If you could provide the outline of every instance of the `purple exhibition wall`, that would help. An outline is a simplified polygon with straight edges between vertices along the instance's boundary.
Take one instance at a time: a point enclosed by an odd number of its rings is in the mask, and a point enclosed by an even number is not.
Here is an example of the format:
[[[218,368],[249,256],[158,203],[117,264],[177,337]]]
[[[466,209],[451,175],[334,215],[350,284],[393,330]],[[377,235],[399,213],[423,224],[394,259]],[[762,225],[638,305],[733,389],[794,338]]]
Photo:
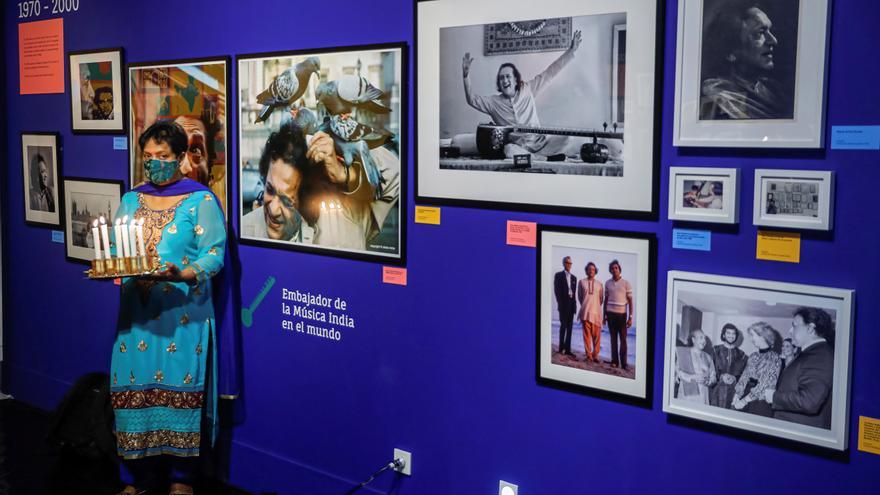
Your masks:
[[[880,417],[878,373],[880,270],[878,217],[873,199],[880,181],[880,153],[863,151],[788,151],[677,149],[672,146],[673,94],[677,2],[670,0],[665,12],[660,220],[635,221],[443,207],[442,226],[413,224],[412,145],[409,151],[408,287],[383,284],[378,264],[241,245],[241,299],[250,302],[270,274],[278,281],[256,314],[254,326],[243,330],[245,388],[229,454],[230,482],[247,489],[292,494],[339,494],[389,460],[394,446],[413,452],[413,476],[392,484],[393,475],[385,473],[366,493],[437,494],[495,494],[499,478],[518,484],[522,495],[562,493],[868,493],[876,482],[880,458],[855,449],[859,415]],[[849,452],[838,455],[668,417],[661,409],[666,271],[677,269],[855,289],[856,299]],[[61,132],[64,175],[127,179],[127,151],[112,151],[112,136],[71,134],[68,94],[18,96],[17,4],[4,5],[6,150],[2,179],[3,213],[4,391],[41,408],[52,409],[70,384],[84,372],[108,369],[118,298],[116,286],[83,280],[83,265],[65,262],[64,245],[51,242],[49,230],[24,225],[19,133],[24,130]],[[504,245],[507,219],[543,223],[656,233],[658,248],[652,402],[650,409],[540,386],[535,382],[535,250]],[[150,1],[80,0],[80,12],[65,14],[65,50],[124,46],[127,63],[397,41],[414,42],[412,2],[404,0],[318,2]],[[835,231],[830,235],[805,234],[800,265],[755,260],[756,228],[751,224],[752,182],[755,167],[836,170]],[[880,64],[876,63],[880,4],[873,0],[834,1],[831,34],[826,137],[832,125],[880,124]],[[673,165],[741,168],[740,225],[714,230],[711,253],[671,250],[672,223],[666,219],[667,168]],[[281,288],[297,289],[346,299],[357,324],[339,343],[281,330]],[[410,98],[410,144],[414,107]]]

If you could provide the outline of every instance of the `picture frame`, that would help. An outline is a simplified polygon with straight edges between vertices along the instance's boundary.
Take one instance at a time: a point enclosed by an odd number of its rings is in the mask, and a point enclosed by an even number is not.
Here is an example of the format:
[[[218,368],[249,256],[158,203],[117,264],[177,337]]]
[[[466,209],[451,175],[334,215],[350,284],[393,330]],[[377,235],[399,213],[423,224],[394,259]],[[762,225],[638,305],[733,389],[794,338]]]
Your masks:
[[[659,114],[654,103],[661,101],[663,23],[664,1],[628,0],[613,3],[560,0],[512,4],[498,0],[482,2],[478,10],[465,0],[438,0],[416,3],[417,48],[416,169],[416,202],[442,205],[656,220],[659,202]],[[506,87],[529,110],[516,117],[505,112],[497,75],[508,70],[501,62],[514,64],[517,90]],[[616,34],[626,33],[625,65],[614,66]],[[491,48],[505,43],[519,49],[496,58]],[[463,86],[463,65],[469,58],[470,101]],[[615,113],[622,102],[625,122],[616,122]],[[623,75],[623,90],[612,82]],[[576,38],[590,41],[572,45]]]
[[[834,172],[827,171],[757,169],[755,173],[753,212],[753,224],[757,226],[776,227],[804,230],[831,231],[833,227],[834,193]]]
[[[182,167],[190,169],[188,177],[201,183],[210,189],[221,202],[221,207],[228,221],[228,206],[230,202],[231,186],[229,182],[229,144],[228,135],[230,131],[229,106],[230,70],[231,58],[226,56],[130,63],[126,66],[129,101],[129,183],[133,189],[144,181],[144,174],[138,141],[140,134],[158,120],[172,120],[181,125],[187,134],[188,146]]]
[[[780,148],[822,148],[825,128],[825,105],[831,0],[781,0],[736,13],[725,0],[683,0],[679,2],[678,21],[673,145],[683,147]],[[751,46],[722,46],[730,40],[744,39],[736,33],[745,29],[755,33],[755,44]],[[704,40],[703,32],[713,33]]]
[[[653,316],[656,256],[656,237],[650,233],[631,232],[539,225],[537,232],[536,318],[537,322],[536,363],[536,379],[539,384],[602,396],[641,405],[651,405]],[[571,333],[562,326],[567,316],[573,319]],[[565,267],[576,280],[566,285]],[[621,271],[616,281],[611,271],[615,263]],[[592,271],[596,267],[592,285],[586,270]]]
[[[667,281],[666,338],[664,348],[663,410],[668,413],[755,433],[842,451],[847,448],[849,421],[849,402],[854,291],[834,288],[670,270]],[[778,330],[787,327],[789,340]]]
[[[60,134],[52,132],[21,132],[21,139],[23,190],[25,221],[27,225],[52,228],[61,228],[61,211],[62,185],[59,179],[61,175],[61,157]]]
[[[122,47],[105,49],[73,51],[68,52],[68,64],[71,105],[71,129],[74,134],[125,134],[127,118],[126,113],[127,109],[122,71],[124,61]]]
[[[408,45],[404,42],[383,43],[240,55],[236,56],[238,80],[238,153],[240,242],[244,244],[395,265],[406,265],[408,59]],[[338,160],[324,167],[345,168],[349,181],[342,180],[342,175],[300,173],[296,167],[304,160],[314,162],[314,158],[272,159],[279,143],[306,139],[303,149],[311,149],[313,137],[319,130],[332,137]],[[265,105],[259,100],[287,78],[298,89],[280,104]],[[351,104],[350,92],[357,92],[359,87],[374,94],[374,99],[361,104]],[[361,137],[342,138],[347,129],[370,130]],[[281,179],[281,175],[300,178],[295,182]],[[296,201],[282,201],[296,195]]]
[[[119,206],[124,190],[123,180],[113,180],[72,177],[64,177],[64,224],[66,257],[68,261],[88,264],[95,258],[94,247],[91,230],[93,221],[99,219],[102,214],[110,226],[113,222],[113,217]]]
[[[668,216],[670,220],[727,224],[736,224],[739,220],[739,170],[734,168],[682,167],[670,167],[669,178]]]

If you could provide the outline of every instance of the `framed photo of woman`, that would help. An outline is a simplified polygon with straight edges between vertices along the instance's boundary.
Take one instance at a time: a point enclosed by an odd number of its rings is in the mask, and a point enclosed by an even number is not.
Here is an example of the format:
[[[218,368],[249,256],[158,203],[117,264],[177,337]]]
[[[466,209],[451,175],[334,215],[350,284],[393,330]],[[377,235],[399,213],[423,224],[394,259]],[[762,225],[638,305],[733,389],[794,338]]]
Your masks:
[[[836,450],[847,449],[851,363],[853,291],[840,289],[670,270],[668,274],[663,400],[663,411],[673,414]]]

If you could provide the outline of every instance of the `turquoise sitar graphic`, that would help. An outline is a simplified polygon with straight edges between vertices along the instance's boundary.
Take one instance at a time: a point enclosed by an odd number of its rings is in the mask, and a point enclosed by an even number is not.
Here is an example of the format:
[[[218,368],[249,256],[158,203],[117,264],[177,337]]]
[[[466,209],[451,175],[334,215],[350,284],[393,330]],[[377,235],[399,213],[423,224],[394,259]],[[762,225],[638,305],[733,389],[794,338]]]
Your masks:
[[[247,307],[242,308],[242,315],[241,313],[242,324],[246,327],[251,327],[253,320],[253,313],[259,306],[269,291],[274,285],[276,280],[273,276],[269,276],[258,294],[251,304]]]

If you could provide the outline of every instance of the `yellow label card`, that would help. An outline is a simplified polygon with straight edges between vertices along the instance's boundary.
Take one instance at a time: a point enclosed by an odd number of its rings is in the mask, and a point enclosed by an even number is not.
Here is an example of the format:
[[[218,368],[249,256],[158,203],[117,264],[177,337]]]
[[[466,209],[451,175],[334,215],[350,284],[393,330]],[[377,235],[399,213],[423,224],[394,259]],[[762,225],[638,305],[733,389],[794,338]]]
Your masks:
[[[800,263],[800,249],[801,237],[798,233],[759,231],[757,238],[757,246],[756,255],[757,259],[795,263]]]
[[[858,450],[866,452],[880,455],[880,419],[876,419],[863,416],[860,416],[859,421]]]
[[[441,208],[437,207],[416,206],[415,213],[415,223],[436,225],[440,225]]]

